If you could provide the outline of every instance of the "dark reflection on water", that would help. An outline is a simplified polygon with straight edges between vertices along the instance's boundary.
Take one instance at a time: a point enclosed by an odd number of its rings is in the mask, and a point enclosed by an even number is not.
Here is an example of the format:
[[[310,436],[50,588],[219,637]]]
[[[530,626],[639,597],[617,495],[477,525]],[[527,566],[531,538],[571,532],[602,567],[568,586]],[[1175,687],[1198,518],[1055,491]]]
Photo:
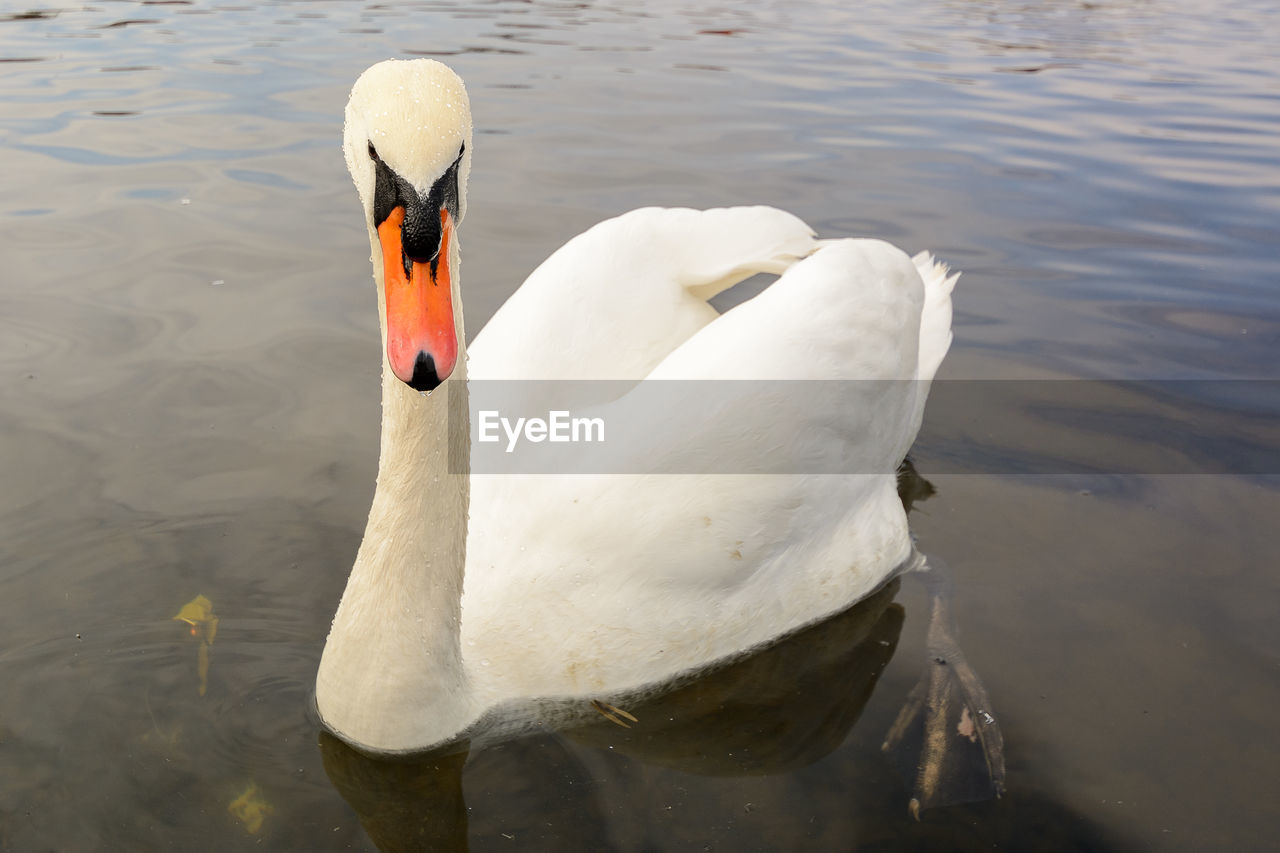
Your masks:
[[[702,849],[763,850],[931,845],[949,849],[985,849],[1010,843],[1025,849],[1113,849],[1117,845],[1103,831],[1051,801],[1018,792],[1005,802],[935,811],[916,823],[901,806],[908,792],[892,768],[865,744],[821,763],[846,744],[896,646],[903,621],[902,607],[891,603],[899,585],[895,582],[850,610],[749,657],[661,695],[627,706],[637,719],[626,729],[603,719],[556,734],[540,733],[468,755],[466,745],[405,761],[371,760],[324,733],[320,743],[326,771],[380,850],[458,850],[499,848],[504,839],[526,849]]]
[[[0,248],[0,849],[371,849],[360,818],[329,782],[307,707],[316,661],[370,502],[377,440],[377,329],[365,234],[339,151],[342,103],[358,71],[384,56],[442,55],[469,80],[477,123],[476,165],[463,241],[468,326],[474,332],[548,251],[600,218],[644,204],[772,203],[795,211],[826,235],[867,234],[934,251],[960,269],[954,348],[942,375],[951,379],[1103,379],[1128,381],[1211,380],[1143,398],[1153,411],[1253,412],[1259,401],[1218,380],[1273,379],[1280,339],[1274,223],[1280,210],[1279,11],[1260,0],[1219,4],[1113,2],[737,3],[122,3],[8,9],[0,18]],[[918,460],[940,491],[912,520],[923,547],[954,565],[963,645],[995,699],[1008,746],[1008,797],[907,818],[901,781],[879,754],[879,741],[918,674],[923,593],[906,583],[897,599],[907,621],[858,723],[813,762],[770,775],[707,776],[563,734],[473,752],[461,777],[471,849],[585,846],[648,849],[1158,848],[1188,850],[1273,847],[1280,694],[1275,476],[1171,476],[950,474],[966,461],[1012,458],[1056,435],[1085,463],[1094,445],[1150,453],[1139,425],[1092,399],[1022,399],[999,428],[964,436],[963,413],[978,402],[941,395]],[[198,643],[172,615],[202,593],[220,616],[204,697],[198,694]],[[1236,471],[1230,448],[1183,421],[1178,451],[1212,471]],[[1256,454],[1275,454],[1261,429]]]

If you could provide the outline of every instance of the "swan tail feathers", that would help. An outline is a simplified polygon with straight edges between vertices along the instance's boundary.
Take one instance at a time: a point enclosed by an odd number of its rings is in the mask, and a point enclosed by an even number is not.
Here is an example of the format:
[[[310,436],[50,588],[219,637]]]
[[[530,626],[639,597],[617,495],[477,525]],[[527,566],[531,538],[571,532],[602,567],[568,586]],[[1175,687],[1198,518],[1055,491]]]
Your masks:
[[[952,293],[960,272],[952,273],[948,265],[939,261],[930,253],[926,251],[913,256],[912,260],[924,283],[924,302],[921,317],[919,340],[918,375],[920,379],[927,382],[933,379],[950,347],[952,340]]]

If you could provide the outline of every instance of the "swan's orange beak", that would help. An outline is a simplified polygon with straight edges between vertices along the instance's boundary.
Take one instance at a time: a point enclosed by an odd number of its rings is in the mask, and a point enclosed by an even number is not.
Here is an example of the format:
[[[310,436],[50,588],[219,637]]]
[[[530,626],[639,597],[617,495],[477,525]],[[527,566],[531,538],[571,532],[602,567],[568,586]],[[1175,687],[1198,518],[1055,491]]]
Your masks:
[[[417,390],[430,391],[447,379],[456,365],[458,345],[453,313],[451,280],[449,261],[453,223],[447,210],[441,210],[441,239],[438,254],[427,262],[404,256],[401,227],[406,215],[404,207],[397,206],[377,228],[383,255],[388,362],[395,376]]]

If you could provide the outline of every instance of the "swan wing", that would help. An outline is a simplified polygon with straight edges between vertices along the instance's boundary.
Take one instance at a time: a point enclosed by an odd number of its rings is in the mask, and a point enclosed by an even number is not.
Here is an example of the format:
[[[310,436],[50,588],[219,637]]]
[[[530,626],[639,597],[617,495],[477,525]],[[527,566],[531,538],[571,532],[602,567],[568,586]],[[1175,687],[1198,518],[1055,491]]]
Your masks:
[[[795,216],[773,208],[760,206],[699,210],[675,208],[642,208],[603,222],[570,240],[540,265],[490,320],[470,347],[469,374],[474,379],[640,380],[685,340],[719,316],[706,300],[755,273],[780,273],[818,246],[809,227]]]
[[[791,470],[886,472],[895,470],[918,434],[930,384],[951,343],[951,295],[957,276],[926,252],[911,258],[890,243],[873,239],[822,240],[819,250],[792,266],[772,287],[703,328],[650,372],[649,380],[722,380],[714,393],[701,393],[702,400],[720,401],[731,397],[729,380],[753,380],[760,388],[742,384],[742,410],[704,419],[710,429],[732,427],[727,434],[704,432],[702,443],[690,434],[681,453],[727,456],[729,460],[750,458],[746,445],[724,441],[737,435],[744,442],[767,434],[771,439],[756,446],[776,447]],[[747,406],[755,396],[755,408],[769,413],[754,415]],[[742,427],[746,423],[760,431],[754,435]]]

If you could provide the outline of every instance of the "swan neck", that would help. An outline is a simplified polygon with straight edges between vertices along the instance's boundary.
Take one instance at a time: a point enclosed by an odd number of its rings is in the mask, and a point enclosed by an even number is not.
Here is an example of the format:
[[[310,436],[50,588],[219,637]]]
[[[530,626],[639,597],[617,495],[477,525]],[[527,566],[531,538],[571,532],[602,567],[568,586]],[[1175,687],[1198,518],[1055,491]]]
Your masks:
[[[382,427],[377,486],[363,539],[326,643],[317,679],[317,707],[326,725],[346,741],[374,751],[416,750],[449,740],[475,719],[476,711],[461,652],[461,609],[469,500],[469,427],[465,337],[458,322],[459,357],[452,375],[428,396],[398,380],[386,362],[386,325],[383,330]]]
[[[463,679],[460,646],[460,628],[469,499],[469,451],[468,394],[463,362],[453,376],[428,396],[406,386],[384,363],[382,436],[377,487],[353,573],[367,574],[379,590],[381,617],[414,622],[400,626],[408,635],[421,637],[419,679],[458,685]]]

